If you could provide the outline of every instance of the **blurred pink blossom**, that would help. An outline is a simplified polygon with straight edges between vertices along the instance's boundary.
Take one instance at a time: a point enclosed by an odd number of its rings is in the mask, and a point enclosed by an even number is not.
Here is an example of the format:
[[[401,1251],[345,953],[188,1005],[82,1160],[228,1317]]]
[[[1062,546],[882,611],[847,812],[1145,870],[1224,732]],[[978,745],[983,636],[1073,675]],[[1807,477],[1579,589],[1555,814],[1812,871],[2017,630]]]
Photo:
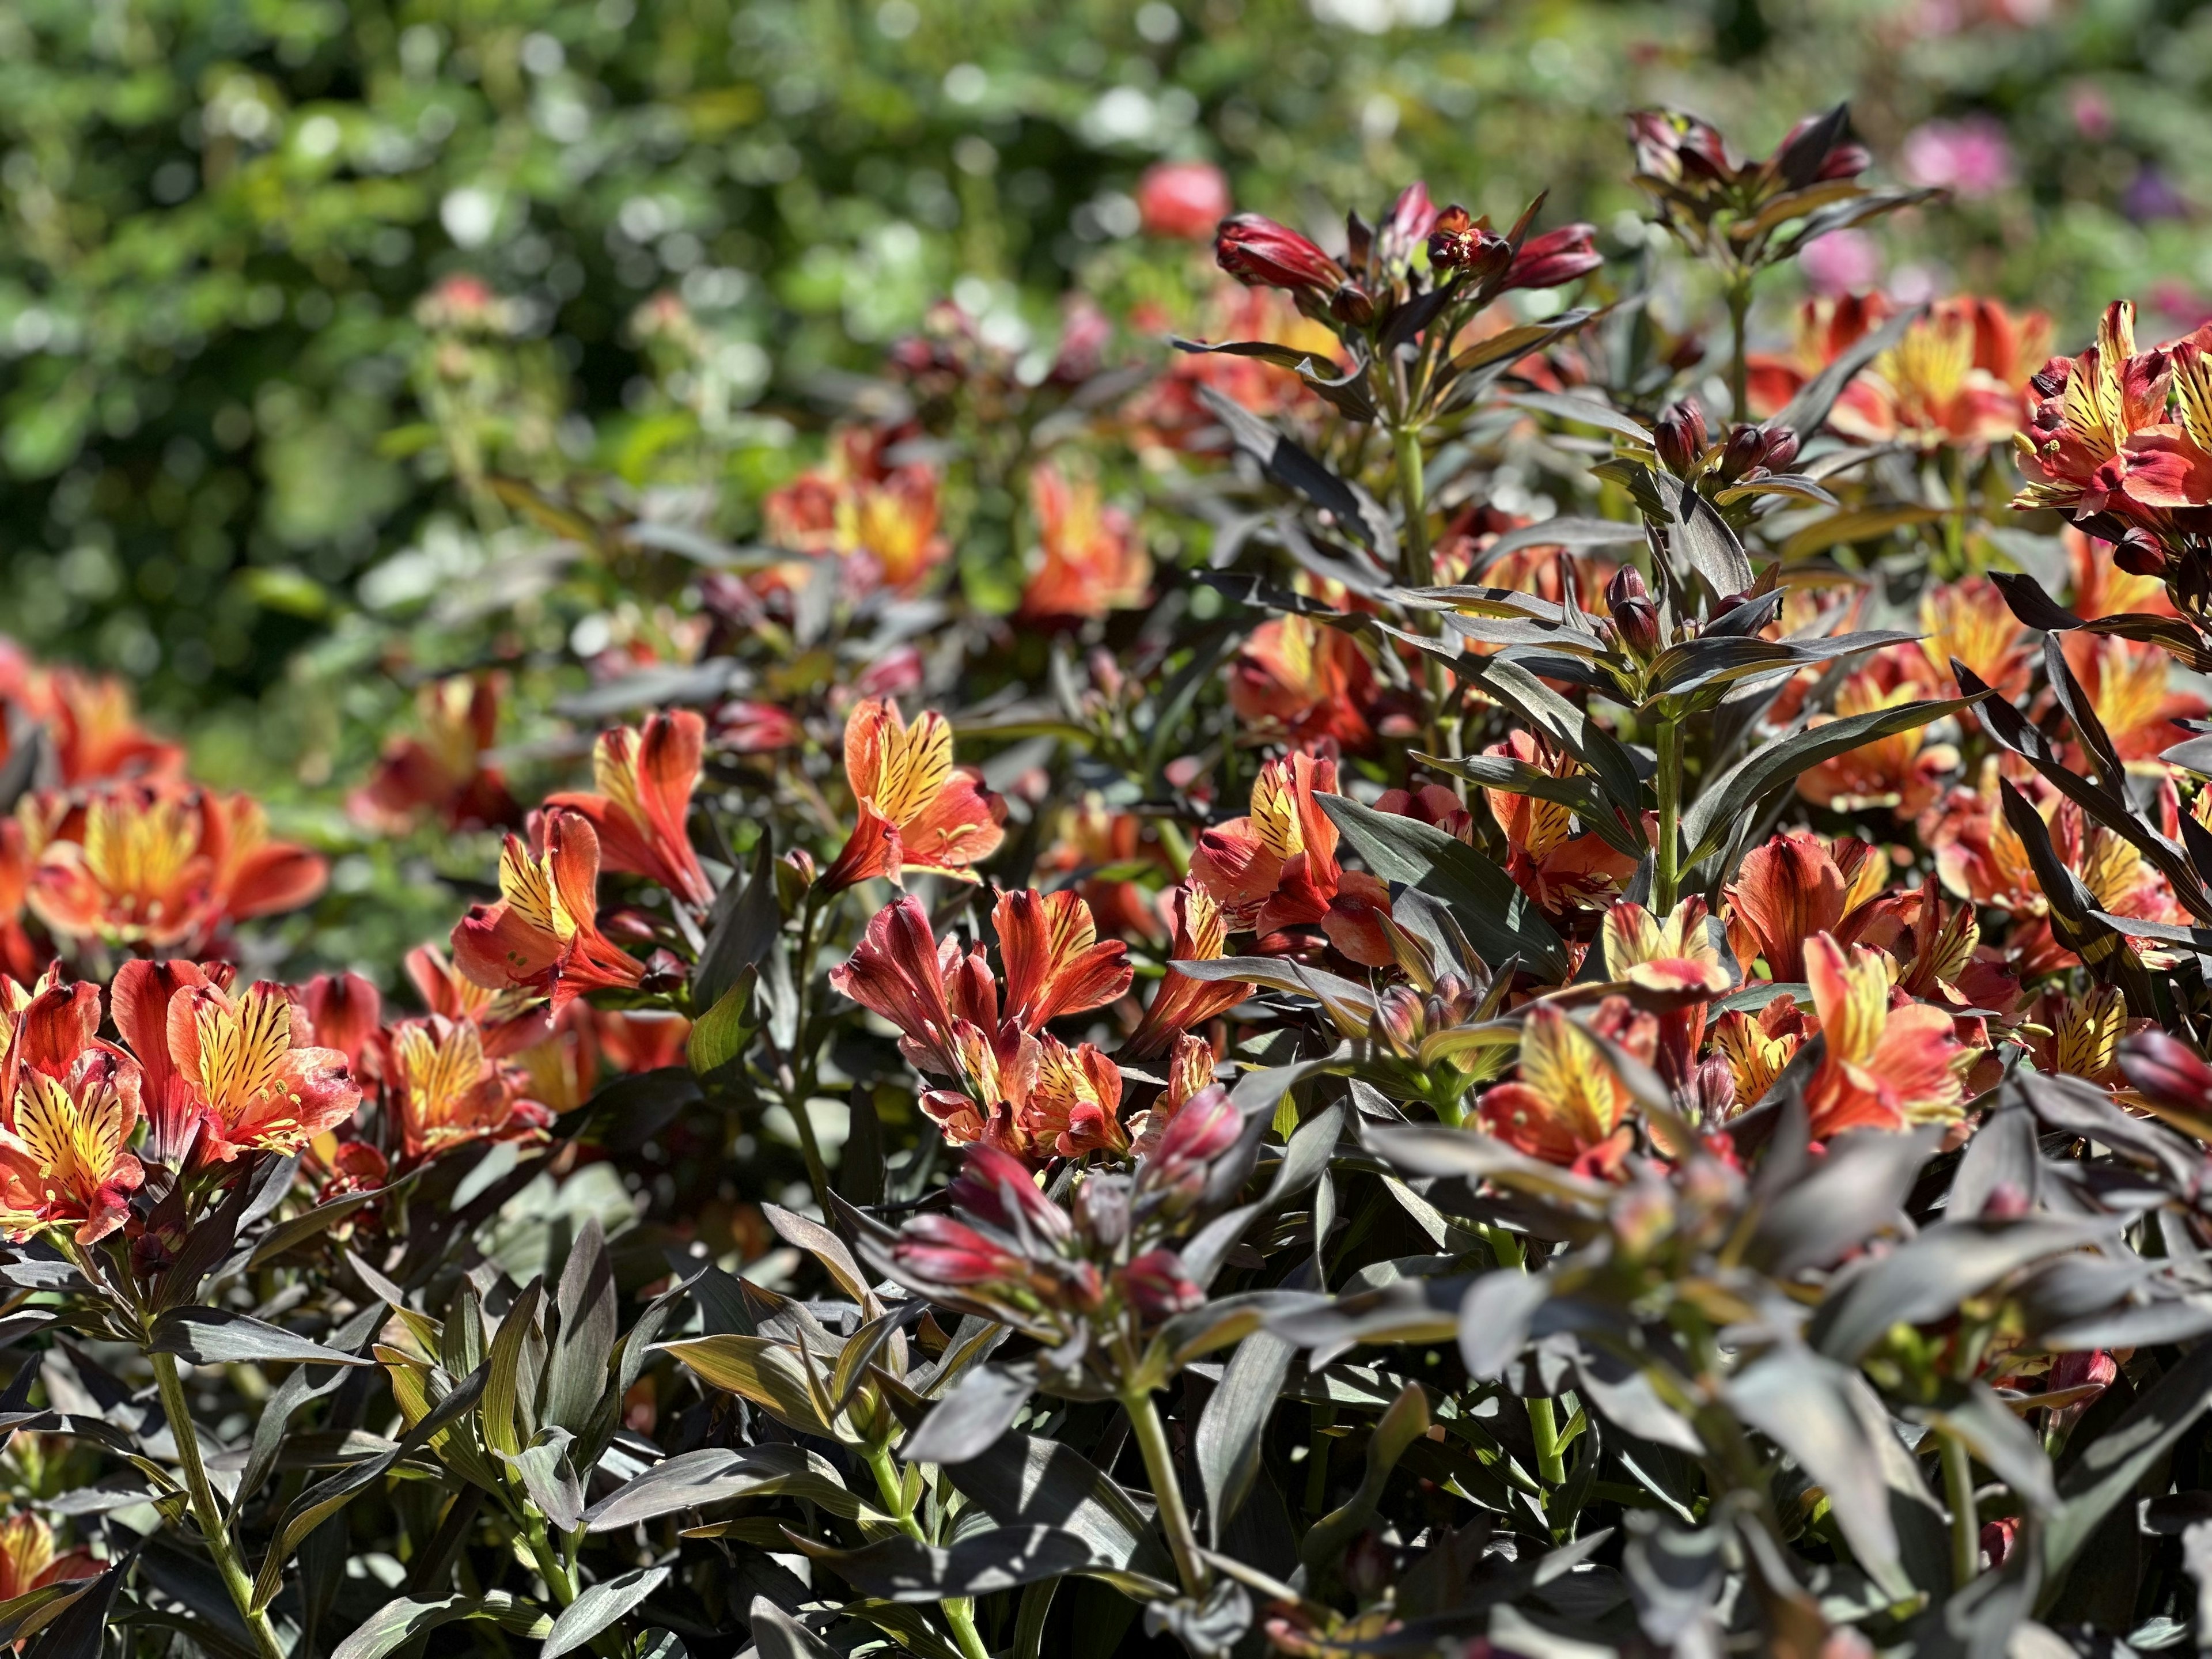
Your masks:
[[[1219,168],[1202,161],[1158,162],[1146,171],[1136,191],[1142,227],[1147,234],[1182,240],[1204,240],[1212,237],[1218,222],[1232,210],[1228,180]]]
[[[1817,294],[1830,296],[1863,291],[1875,285],[1881,270],[1881,252],[1874,238],[1861,230],[1844,229],[1819,238],[1807,245],[1798,258],[1807,284]]]
[[[2008,140],[2000,123],[1985,116],[1972,116],[1958,121],[1935,120],[1925,123],[1906,136],[1900,152],[1900,169],[1908,179],[1920,185],[1948,188],[1961,198],[1972,199],[1993,194],[2012,182],[2014,161]]]
[[[2093,142],[2100,142],[2111,137],[2114,128],[2113,113],[2109,101],[2102,89],[2090,83],[2084,82],[2076,85],[2071,91],[2069,101],[2071,115],[2078,133],[2083,137]]]

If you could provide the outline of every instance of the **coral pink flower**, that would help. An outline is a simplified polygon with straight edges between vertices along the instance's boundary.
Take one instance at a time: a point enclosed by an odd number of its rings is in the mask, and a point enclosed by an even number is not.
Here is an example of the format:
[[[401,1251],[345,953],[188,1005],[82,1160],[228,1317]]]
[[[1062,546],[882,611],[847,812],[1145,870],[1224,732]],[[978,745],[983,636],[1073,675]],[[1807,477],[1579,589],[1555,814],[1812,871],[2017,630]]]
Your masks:
[[[600,933],[597,922],[598,837],[588,819],[573,811],[555,807],[543,815],[544,853],[535,855],[518,836],[508,836],[501,852],[499,902],[474,905],[451,935],[454,958],[463,974],[488,990],[525,989],[549,997],[556,1012],[575,996],[595,988],[629,988],[642,978],[642,966]]]
[[[1807,942],[1805,969],[1825,1046],[1825,1054],[1806,1089],[1810,1132],[1818,1139],[1860,1127],[1900,1130],[1917,1122],[1948,1121],[1958,1115],[1964,1089],[1954,1061],[1961,1055],[1951,1015],[1941,1009],[1892,996],[1889,962],[1882,952],[1862,946],[1844,947],[1825,933]]]
[[[858,807],[858,820],[842,851],[820,879],[832,893],[875,876],[897,883],[906,872],[924,872],[969,881],[979,879],[971,867],[994,853],[1004,839],[1002,804],[970,773],[953,766],[953,730],[942,714],[927,710],[908,725],[890,700],[867,700],[855,706],[845,728],[845,770]]]
[[[149,1127],[147,1152],[156,1162],[176,1169],[190,1153],[198,1133],[204,1103],[194,1084],[184,1075],[172,1055],[169,1036],[170,1006],[182,993],[213,985],[227,991],[232,981],[228,964],[201,964],[185,959],[155,961],[135,959],[121,965],[110,988],[113,1023],[142,1067],[142,1102]]]
[[[1204,161],[1163,161],[1148,167],[1139,180],[1136,193],[1141,227],[1146,235],[1200,242],[1209,240],[1232,208],[1228,179],[1218,167]]]
[[[687,820],[702,764],[705,722],[695,711],[683,709],[651,714],[640,728],[619,727],[601,733],[593,748],[594,793],[562,793],[547,797],[546,806],[574,811],[590,821],[597,833],[605,869],[642,876],[696,907],[710,904],[715,894],[688,838]]]

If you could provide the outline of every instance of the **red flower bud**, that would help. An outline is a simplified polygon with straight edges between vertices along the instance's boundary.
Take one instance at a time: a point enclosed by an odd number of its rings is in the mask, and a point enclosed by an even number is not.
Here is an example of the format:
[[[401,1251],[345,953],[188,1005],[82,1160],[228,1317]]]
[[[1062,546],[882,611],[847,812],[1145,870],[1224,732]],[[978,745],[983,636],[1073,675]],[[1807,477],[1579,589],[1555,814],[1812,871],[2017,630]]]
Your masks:
[[[1732,428],[1723,447],[1718,469],[1723,483],[1735,483],[1761,467],[1769,444],[1766,435],[1759,427],[1740,422]]]
[[[995,1147],[979,1146],[969,1149],[963,1173],[951,1184],[950,1195],[956,1209],[1017,1236],[1024,1230],[1054,1243],[1069,1237],[1073,1231],[1068,1215],[1038,1190],[1030,1170],[1018,1159]]]
[[[1763,464],[1771,471],[1779,472],[1784,470],[1796,459],[1800,447],[1799,436],[1793,429],[1784,427],[1771,428],[1768,434]]]
[[[1028,1264],[1019,1256],[969,1226],[949,1217],[934,1213],[918,1216],[907,1222],[891,1250],[892,1261],[922,1280],[946,1285],[980,1285],[1023,1280],[1028,1277]]]
[[[2115,547],[2112,562],[2119,568],[2130,574],[2157,578],[2163,578],[2167,569],[2167,556],[2155,536],[2141,526],[2130,530]]]
[[[1654,427],[1655,448],[1661,463],[1678,477],[1688,478],[1699,466],[1707,442],[1707,428],[1702,407],[1693,399],[1684,399],[1663,410]]]
[[[2164,1031],[2147,1030],[2125,1038],[2119,1047],[2117,1060],[2130,1084],[2154,1102],[2189,1112],[2202,1113],[2212,1108],[2212,1068],[2187,1045]]]
[[[1247,286],[1266,286],[1288,289],[1314,289],[1330,295],[1349,281],[1345,270],[1309,239],[1263,216],[1243,213],[1222,221],[1215,241],[1217,260],[1222,268]]]
[[[1595,247],[1595,226],[1572,223],[1525,242],[1508,269],[1500,289],[1554,288],[1598,269],[1605,262]]]
[[[1235,1145],[1243,1130],[1243,1120],[1224,1085],[1214,1084],[1191,1098],[1176,1115],[1164,1131],[1157,1156],[1159,1163],[1209,1163]]]
[[[1135,1257],[1116,1276],[1124,1296],[1148,1320],[1164,1319],[1204,1304],[1205,1291],[1184,1273],[1181,1259],[1172,1249],[1157,1249]]]

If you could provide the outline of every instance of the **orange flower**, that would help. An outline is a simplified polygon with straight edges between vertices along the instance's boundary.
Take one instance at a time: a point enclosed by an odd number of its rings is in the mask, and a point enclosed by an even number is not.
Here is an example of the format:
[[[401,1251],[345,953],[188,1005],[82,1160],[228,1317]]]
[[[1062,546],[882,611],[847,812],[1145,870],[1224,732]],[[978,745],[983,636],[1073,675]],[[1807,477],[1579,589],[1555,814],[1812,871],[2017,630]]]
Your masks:
[[[199,1156],[202,1162],[229,1162],[243,1152],[263,1149],[287,1154],[351,1118],[362,1097],[340,1051],[307,1044],[295,1024],[295,1006],[283,988],[260,981],[236,997],[212,984],[185,987],[168,1002],[167,1016],[169,1055],[200,1105]]]
[[[1031,889],[1002,893],[994,908],[992,921],[998,938],[1004,972],[1003,1017],[1034,1031],[1062,1015],[1091,1011],[1117,1000],[1128,990],[1133,976],[1126,945],[1118,940],[1099,942],[1091,908],[1078,894],[1065,890],[1048,894]]]
[[[434,1015],[399,1024],[388,1036],[392,1099],[405,1159],[416,1162],[476,1139],[541,1139],[553,1115],[544,1106],[523,1097],[530,1079],[522,1067],[488,1058],[475,1024]]]
[[[1593,833],[1574,835],[1572,810],[1561,803],[1486,788],[1486,804],[1508,842],[1507,872],[1555,924],[1601,911],[1619,897],[1622,884],[1635,870],[1636,861]],[[1580,769],[1575,759],[1526,731],[1516,729],[1484,753],[1520,760],[1559,778],[1572,775]]]
[[[691,1023],[683,1016],[670,1012],[650,1010],[590,1010],[591,1034],[597,1050],[617,1073],[637,1073],[684,1065]]]
[[[1940,301],[1929,314],[1911,325],[1898,345],[1881,354],[1847,386],[1829,417],[1835,429],[1869,442],[1904,441],[1920,450],[2004,442],[2022,428],[2027,416],[2024,386],[2049,349],[2051,319],[2039,312],[2015,317],[1996,301],[1962,296]],[[1890,302],[1878,295],[1808,300],[1802,311],[1798,346],[1792,358],[1753,357],[1749,384],[1754,412],[1763,416],[1778,412],[1805,382],[1891,314]]]
[[[1808,941],[1805,969],[1826,1050],[1805,1093],[1811,1133],[1818,1139],[1860,1127],[1900,1130],[1914,1123],[1950,1121],[1959,1115],[1964,1091],[1955,1062],[1961,1054],[1949,1013],[1891,994],[1890,964],[1882,952],[1861,946],[1844,947],[1825,933]]]
[[[143,1166],[128,1148],[141,1111],[141,1073],[127,1054],[95,1038],[100,1014],[99,988],[84,982],[48,985],[13,1014],[5,1061],[4,1112],[0,1112],[0,1219],[17,1240],[56,1225],[72,1225],[77,1243],[90,1243],[114,1231],[128,1218],[130,1196],[143,1182]]]
[[[997,1029],[997,986],[980,951],[963,956],[957,939],[935,940],[927,908],[908,895],[877,912],[848,962],[831,970],[829,981],[835,990],[879,1015],[902,1031],[901,1049],[918,1070],[957,1075],[963,1068],[954,1040],[955,1024],[964,1022],[986,1030]]]
[[[2067,525],[2061,532],[2067,552],[2070,580],[2069,608],[2086,620],[2097,620],[2120,614],[2136,612],[2167,617],[2178,616],[2162,579],[2123,571],[2112,561],[2112,545],[2094,539],[2075,526]]]
[[[1227,1012],[1250,994],[1251,984],[1239,981],[1205,981],[1176,971],[1174,963],[1219,960],[1226,955],[1226,927],[1220,908],[1206,887],[1192,879],[1174,889],[1168,902],[1173,932],[1168,969],[1139,1024],[1121,1047],[1121,1054],[1133,1060],[1154,1058],[1174,1046],[1179,1054],[1191,1029]]]
[[[142,1101],[149,1127],[147,1152],[158,1164],[178,1168],[192,1147],[204,1106],[198,1091],[179,1070],[170,1052],[169,1022],[171,1004],[185,991],[213,984],[228,990],[233,972],[228,964],[199,964],[185,959],[159,961],[134,959],[123,964],[113,977],[110,995],[113,1022],[143,1069]]]
[[[82,802],[50,795],[27,803],[21,817],[37,854],[26,895],[32,911],[58,936],[129,946],[205,946],[223,922],[297,908],[319,893],[328,874],[325,861],[301,847],[270,838],[261,807],[246,796],[126,782],[103,786]]]
[[[520,812],[500,770],[484,763],[483,755],[495,742],[503,677],[461,675],[427,683],[417,690],[416,705],[422,736],[396,736],[388,739],[369,781],[349,799],[349,810],[358,821],[393,834],[405,833],[428,811],[451,830],[515,823]]]
[[[2014,438],[2015,456],[2026,484],[2013,503],[2022,509],[2052,509],[2087,514],[2136,511],[2142,504],[2130,496],[2134,459],[2128,452],[2137,435],[2161,422],[2171,382],[2171,362],[2164,352],[2136,353],[2132,303],[2115,301],[2103,314],[2097,343],[2075,359],[2053,358],[2036,374],[2028,427]]]
[[[1826,933],[1842,942],[1886,945],[1897,936],[1902,923],[1885,888],[1887,860],[1865,843],[1844,837],[1828,844],[1806,832],[1781,835],[1745,856],[1736,882],[1723,889],[1729,906],[1731,949],[1747,969],[1755,958],[1765,958],[1771,977],[1778,983],[1802,982],[1806,977],[1804,950],[1809,938]]]
[[[1948,695],[1957,695],[1949,665],[1954,657],[2008,701],[2016,701],[2027,694],[2037,655],[1994,582],[1978,574],[1954,583],[1931,585],[1923,593],[1918,615],[1926,636],[1918,646],[1929,665],[1934,684]]]
[[[2116,1089],[2126,1086],[2117,1060],[2120,1040],[2135,1032],[2156,1029],[2154,1020],[2129,1018],[2122,994],[2116,988],[2097,985],[2076,998],[2056,988],[2046,988],[2031,1006],[2019,1033],[2038,1071],[2077,1077],[2102,1087]]]
[[[57,1556],[52,1528],[41,1516],[29,1511],[18,1511],[0,1522],[0,1601],[9,1601],[52,1583],[97,1577],[105,1565],[81,1548]]]
[[[1658,1016],[1657,1057],[1662,1075],[1677,1085],[1687,1085],[1707,1019],[1706,1004],[1734,984],[1714,938],[1705,901],[1693,895],[1681,901],[1662,922],[1640,904],[1624,902],[1610,907],[1602,923],[1607,972],[1635,988],[1635,999]]]
[[[556,1012],[575,996],[597,988],[629,988],[642,978],[642,966],[602,934],[597,926],[598,837],[588,819],[575,812],[555,807],[543,817],[544,853],[534,855],[520,837],[507,836],[501,852],[499,902],[474,905],[451,935],[455,962],[466,977],[489,990],[527,989],[549,997]]]
[[[1807,1024],[1792,995],[1778,992],[1754,1018],[1738,1010],[1724,1014],[1715,1026],[1715,1047],[1731,1073],[1737,1111],[1747,1110],[1762,1100],[1807,1037]]]
[[[560,793],[548,797],[545,806],[571,810],[589,819],[597,833],[606,869],[643,876],[696,906],[709,905],[715,894],[689,840],[687,820],[702,763],[705,725],[695,711],[683,709],[650,714],[641,728],[619,727],[603,732],[594,745],[593,769],[597,793]]]
[[[1375,672],[1350,634],[1297,612],[1259,625],[1240,649],[1229,669],[1228,697],[1234,712],[1258,735],[1294,745],[1332,739],[1346,750],[1365,753],[1376,740],[1366,712],[1375,699]]]
[[[44,726],[54,774],[64,787],[123,777],[173,779],[180,775],[184,756],[180,747],[155,738],[137,724],[132,696],[127,684],[118,678],[89,674],[72,667],[41,668],[6,641],[0,638],[0,696]],[[0,757],[9,752],[11,737],[0,720]]]
[[[2061,643],[2067,659],[2123,761],[2133,769],[2164,776],[2158,756],[2187,736],[2175,720],[2203,717],[2211,706],[2194,692],[2174,690],[2171,685],[2171,659],[2153,642],[2077,633],[2066,635]],[[2090,769],[2086,755],[2078,742],[2067,745],[2071,762],[2078,769]]]
[[[1865,744],[1802,773],[1796,782],[1799,794],[1816,805],[1847,812],[1886,806],[1904,816],[1916,816],[1935,799],[1942,775],[1959,766],[1959,752],[1951,745],[1925,742],[1926,727],[1919,726]],[[1816,727],[1837,719],[1878,712],[1924,699],[1929,690],[1917,677],[1918,656],[1886,652],[1848,677],[1836,695],[1833,714],[1814,715],[1808,724]]]
[[[906,872],[924,872],[973,882],[978,878],[971,866],[989,857],[1003,842],[1003,805],[973,774],[953,766],[953,731],[942,714],[927,710],[908,725],[888,698],[864,700],[854,707],[845,728],[845,769],[858,809],[858,821],[839,857],[821,878],[830,893],[878,875],[897,884]]]
[[[1097,484],[1085,479],[1071,483],[1050,460],[1033,467],[1030,478],[1031,508],[1038,525],[1043,558],[1024,588],[1019,611],[1025,618],[1091,617],[1143,604],[1152,576],[1152,563],[1127,513],[1103,504]]]
[[[0,819],[0,972],[22,981],[33,977],[51,951],[41,951],[23,925],[33,866],[23,822],[13,817]]]
[[[1331,945],[1352,961],[1378,968],[1395,962],[1380,919],[1390,913],[1388,889],[1370,873],[1343,871],[1335,856],[1340,833],[1316,798],[1337,792],[1335,762],[1297,752],[1263,765],[1252,789],[1249,815],[1206,830],[1191,860],[1191,874],[1220,904],[1227,925],[1271,935],[1285,929],[1318,923]]]
[[[886,464],[887,437],[865,429],[848,428],[834,435],[828,461],[769,494],[763,504],[766,538],[773,544],[814,556],[836,556],[848,561],[848,586],[860,593],[879,586],[910,592],[950,554],[950,542],[939,532],[939,505],[937,474],[927,465]],[[786,568],[777,577],[783,586],[803,586],[806,574],[802,565],[795,574]]]
[[[495,990],[477,984],[455,969],[434,946],[425,945],[408,952],[403,961],[409,976],[430,1013],[474,1022],[482,1032],[486,1053],[497,1059],[544,1042],[550,1028],[550,1009],[526,991],[511,988]]]
[[[1492,1087],[1480,1100],[1479,1118],[1482,1129],[1528,1156],[1586,1173],[1609,1174],[1632,1145],[1633,1132],[1625,1122],[1632,1097],[1595,1041],[1564,1012],[1547,1002],[1530,1006],[1523,1028],[1517,1080]],[[1592,1024],[1640,1060],[1651,1060],[1656,1025],[1649,1015],[1632,1014],[1625,998],[1607,998]]]
[[[1079,1157],[1097,1149],[1126,1154],[1130,1142],[1118,1118],[1123,1079],[1116,1064],[1088,1042],[1071,1048],[1048,1034],[1038,1040],[1040,1053],[1034,1081],[1019,1116],[1020,1127],[1030,1146],[1040,1152],[1048,1148],[1063,1157]]]
[[[1141,882],[1105,873],[1111,871],[1147,866],[1174,876],[1174,865],[1159,841],[1147,838],[1147,820],[1134,813],[1111,811],[1094,794],[1061,811],[1054,842],[1036,861],[1040,872],[1059,876],[1084,875],[1077,888],[1104,931],[1117,936],[1158,939],[1164,930],[1152,893]]]

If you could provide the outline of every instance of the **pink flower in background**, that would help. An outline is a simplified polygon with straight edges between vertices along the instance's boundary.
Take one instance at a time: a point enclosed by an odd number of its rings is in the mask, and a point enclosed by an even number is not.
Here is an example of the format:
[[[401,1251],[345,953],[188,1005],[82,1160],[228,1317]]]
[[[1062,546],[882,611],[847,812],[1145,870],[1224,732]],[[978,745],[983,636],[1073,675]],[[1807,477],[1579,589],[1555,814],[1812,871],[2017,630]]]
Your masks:
[[[2093,142],[2100,142],[2110,137],[2114,129],[2113,113],[2110,102],[2102,90],[2094,85],[2085,82],[2075,86],[2070,93],[2069,104],[2071,116],[2080,137]]]
[[[1809,288],[1819,295],[1835,296],[1869,290],[1879,282],[1882,263],[1879,246],[1871,235],[1857,230],[1845,228],[1819,238],[1808,244],[1799,256],[1800,267]]]
[[[2002,125],[1990,117],[1973,116],[1957,121],[1935,120],[1925,123],[1907,136],[1900,151],[1900,169],[1915,185],[1948,188],[1962,198],[1971,199],[1990,196],[2012,183],[2014,156]]]
[[[1228,181],[1220,168],[1203,161],[1173,161],[1154,164],[1142,177],[1136,192],[1142,227],[1146,234],[1202,242],[1211,238],[1220,221],[1228,216],[1232,208]]]

